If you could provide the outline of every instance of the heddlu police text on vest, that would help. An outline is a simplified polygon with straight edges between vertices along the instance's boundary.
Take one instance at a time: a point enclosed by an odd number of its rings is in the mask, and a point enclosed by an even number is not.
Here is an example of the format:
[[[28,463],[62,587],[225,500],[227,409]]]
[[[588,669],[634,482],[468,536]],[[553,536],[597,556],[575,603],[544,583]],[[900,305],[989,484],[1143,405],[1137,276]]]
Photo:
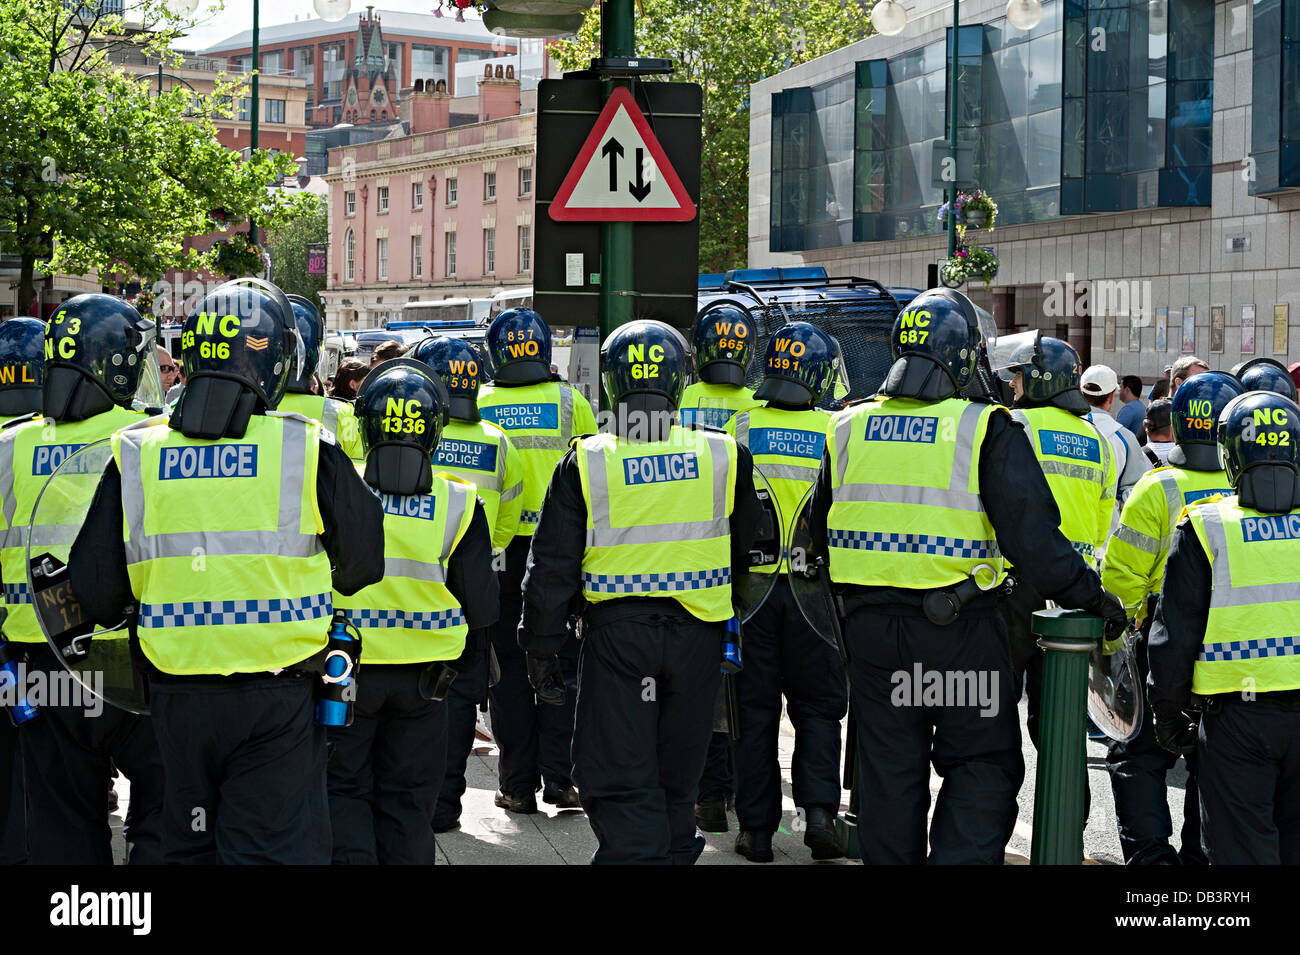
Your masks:
[[[444,437],[440,442],[436,451],[435,463],[440,466],[461,467],[487,472],[496,471],[497,447],[485,443],[461,440],[452,440]]]
[[[522,404],[520,405],[503,405],[484,409],[484,415],[501,427],[508,430],[514,430],[530,428],[542,428],[553,429],[558,427],[558,406],[554,404]]]

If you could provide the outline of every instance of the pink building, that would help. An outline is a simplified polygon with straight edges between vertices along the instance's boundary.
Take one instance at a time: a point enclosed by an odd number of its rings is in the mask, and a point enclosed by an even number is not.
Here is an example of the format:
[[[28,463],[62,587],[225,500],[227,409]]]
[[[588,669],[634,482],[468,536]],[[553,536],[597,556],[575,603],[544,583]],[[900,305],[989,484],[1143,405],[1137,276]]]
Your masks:
[[[404,303],[454,297],[487,298],[505,289],[531,285],[534,211],[535,92],[520,93],[520,82],[511,74],[480,77],[477,96],[452,99],[446,92],[415,88],[402,91],[402,117],[409,125],[409,135],[329,151],[329,247],[325,301],[327,326],[332,329],[366,328],[401,318]]]

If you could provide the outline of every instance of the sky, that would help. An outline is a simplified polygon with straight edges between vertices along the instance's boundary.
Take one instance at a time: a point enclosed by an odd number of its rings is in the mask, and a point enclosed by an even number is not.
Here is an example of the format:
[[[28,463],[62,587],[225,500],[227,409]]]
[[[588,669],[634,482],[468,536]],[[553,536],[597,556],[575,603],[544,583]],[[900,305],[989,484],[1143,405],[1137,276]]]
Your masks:
[[[235,34],[251,28],[253,0],[226,0],[219,11],[213,12],[214,0],[204,0],[196,12],[196,25],[175,43],[177,49],[200,51]],[[312,0],[263,0],[260,4],[260,22],[263,27],[294,21],[295,15],[303,19],[316,19]],[[353,0],[351,12],[363,12],[368,2],[378,9],[431,14],[438,0]]]

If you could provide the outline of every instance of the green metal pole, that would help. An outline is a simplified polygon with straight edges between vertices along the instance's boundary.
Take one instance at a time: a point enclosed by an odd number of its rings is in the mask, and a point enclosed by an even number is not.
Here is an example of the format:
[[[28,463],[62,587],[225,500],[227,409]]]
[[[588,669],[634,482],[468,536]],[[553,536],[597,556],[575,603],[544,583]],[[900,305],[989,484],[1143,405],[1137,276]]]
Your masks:
[[[258,77],[260,70],[259,0],[253,0],[252,55],[253,73],[251,83],[251,120],[250,141],[251,151],[257,151],[259,141],[259,96]],[[255,221],[250,219],[250,238],[253,245],[258,245],[259,231]]]
[[[602,339],[633,318],[634,258],[634,241],[633,224],[628,222],[601,223],[601,251],[599,309],[598,313]],[[635,0],[601,0],[601,57],[635,57]],[[607,100],[617,85],[629,83],[606,78],[604,82],[604,94]]]
[[[1041,648],[1045,650],[1031,855],[1032,865],[1076,865],[1082,863],[1086,769],[1085,716],[1090,653],[1104,633],[1103,619],[1078,611],[1054,609],[1034,612],[1032,627]]]
[[[953,177],[949,185],[947,229],[948,233],[948,258],[952,260],[956,251],[956,201],[958,193],[958,156],[957,141],[959,96],[958,92],[959,60],[958,56],[959,0],[954,0],[949,73],[950,77],[949,102],[949,155]]]

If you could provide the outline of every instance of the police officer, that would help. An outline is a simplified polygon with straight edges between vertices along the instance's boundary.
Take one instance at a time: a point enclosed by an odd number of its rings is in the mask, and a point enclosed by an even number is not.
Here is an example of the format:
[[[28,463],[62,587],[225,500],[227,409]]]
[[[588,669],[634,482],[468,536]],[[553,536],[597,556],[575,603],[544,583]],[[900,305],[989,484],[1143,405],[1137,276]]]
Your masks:
[[[436,852],[432,827],[447,745],[446,680],[456,681],[469,630],[488,626],[500,610],[488,522],[471,483],[434,471],[430,458],[440,439],[449,402],[440,382],[423,363],[404,358],[380,363],[364,380],[355,405],[366,452],[363,478],[383,503],[385,578],[349,596],[335,594],[335,606],[345,612],[360,634],[364,666],[359,678],[353,723],[330,729],[329,792],[335,864],[434,864]]]
[[[686,427],[703,426],[723,428],[737,412],[759,407],[761,403],[745,384],[753,349],[755,331],[751,315],[741,306],[724,302],[707,307],[697,318],[693,336],[694,360],[699,380],[686,386],[679,403],[681,424]],[[735,794],[734,761],[730,736],[723,731],[712,734],[700,788],[699,802],[696,809],[697,823],[703,831],[728,832],[727,809]]]
[[[1292,402],[1297,400],[1297,387],[1286,367],[1274,359],[1266,357],[1258,357],[1240,363],[1232,368],[1232,374],[1238,378],[1245,391],[1271,391],[1289,398]]]
[[[1123,609],[1058,529],[1060,514],[1019,424],[1000,406],[975,403],[958,397],[973,379],[981,339],[974,305],[960,293],[945,289],[922,293],[898,316],[891,337],[892,365],[877,397],[847,407],[833,417],[812,505],[813,547],[828,556],[830,579],[841,590],[853,709],[859,743],[860,815],[871,822],[858,830],[864,863],[921,863],[926,857],[930,761],[943,780],[929,832],[931,862],[1000,864],[1014,823],[1023,768],[1009,643],[996,611],[995,589],[1006,578],[1001,558],[1011,559],[1034,589],[1065,607],[1079,607],[1106,617],[1113,632],[1126,624]],[[935,706],[924,691],[928,673],[967,675],[962,689]]]
[[[27,529],[38,494],[59,463],[78,449],[146,417],[131,408],[146,367],[155,361],[152,324],[124,301],[102,294],[86,294],[69,299],[58,308],[44,333],[45,373],[41,399],[44,415],[0,432],[0,499],[4,526],[0,564],[8,615],[2,628],[10,641],[27,646],[28,672],[43,671],[48,679],[63,670],[39,627],[27,581]],[[68,700],[46,707],[20,729],[26,787],[28,860],[34,864],[113,864],[107,798],[114,765],[132,782],[132,800],[124,832],[132,846],[131,861],[146,864],[159,862],[162,767],[150,720],[109,707],[92,719],[88,710]],[[66,559],[66,546],[44,548],[59,559]],[[150,400],[160,405],[162,396],[153,393]]]
[[[1295,746],[1300,733],[1300,656],[1296,655],[1295,619],[1300,609],[1300,407],[1283,396],[1264,391],[1246,393],[1231,400],[1219,416],[1218,434],[1228,481],[1237,496],[1213,497],[1189,507],[1178,523],[1165,568],[1162,591],[1150,637],[1148,695],[1154,713],[1156,740],[1172,753],[1196,752],[1203,844],[1211,865],[1300,863],[1300,757]],[[1186,712],[1193,707],[1201,709],[1200,728]]]
[[[524,480],[523,461],[503,430],[480,417],[477,402],[482,372],[477,351],[463,340],[442,336],[422,340],[413,350],[413,357],[430,368],[449,394],[450,415],[435,452],[434,464],[440,471],[466,479],[476,486],[492,536],[493,552],[504,551],[518,532]],[[489,671],[486,631],[470,629],[463,661],[457,666],[458,675],[447,696],[447,751],[446,766],[433,824],[435,833],[458,828],[462,797],[466,789],[465,770],[475,736],[476,710],[486,702]]]
[[[847,681],[836,650],[807,625],[786,578],[788,561],[783,557],[774,588],[760,609],[745,623],[743,668],[735,677],[740,708],[740,737],[735,745],[736,809],[740,831],[735,850],[753,862],[773,861],[772,836],[780,824],[782,795],[778,743],[783,692],[795,731],[793,774],[794,798],[814,860],[843,856],[833,824],[840,804],[840,723],[847,709]],[[764,377],[754,396],[767,405],[734,415],[727,430],[752,453],[754,464],[771,486],[783,521],[782,540],[788,542],[802,499],[815,482],[824,447],[829,413],[814,406],[843,382],[838,343],[821,329],[800,321],[781,327],[769,341],[764,362]]]
[[[334,593],[352,594],[384,574],[382,509],[349,460],[316,421],[275,412],[297,357],[297,333],[291,307],[275,285],[243,278],[210,291],[183,323],[182,357],[187,385],[169,422],[115,434],[112,458],[70,557],[71,582],[85,610],[99,622],[120,619],[122,607],[138,603],[136,629],[149,683],[153,720],[166,771],[163,861],[197,863],[328,863],[330,831],[325,782],[325,731],[313,719],[315,691],[321,684]]]
[[[15,317],[0,322],[0,419],[7,419],[2,427],[6,428],[39,414],[44,373],[44,322],[30,317]],[[10,720],[0,714],[0,865],[20,864],[26,860],[24,817],[24,792],[19,733]]]
[[[573,751],[574,775],[598,844],[595,863],[694,863],[704,845],[696,836],[693,809],[719,685],[723,626],[733,615],[731,581],[748,567],[748,546],[762,514],[753,486],[752,458],[723,432],[669,426],[690,367],[685,342],[674,329],[655,321],[634,321],[611,333],[601,351],[602,382],[615,414],[615,431],[578,439],[555,471],[529,555],[519,636],[538,694],[554,700],[564,693],[555,654],[564,644],[572,610],[581,610],[581,661]]]
[[[1086,418],[1091,409],[1078,389],[1082,367],[1076,352],[1066,341],[1038,334],[1011,359],[1012,388],[1017,400],[1012,415],[1022,425],[1060,513],[1060,530],[1078,553],[1090,562],[1104,549],[1114,511],[1118,477],[1112,446]],[[999,608],[1013,646],[1014,696],[1018,701],[1021,688],[1028,682],[1028,732],[1036,749],[1038,745],[1038,725],[1044,656],[1031,629],[1033,612],[1046,608],[1046,601],[1028,581],[1021,580]]]
[[[517,631],[520,613],[520,591],[530,540],[539,520],[542,502],[553,473],[575,435],[595,432],[597,426],[591,406],[581,394],[551,375],[551,330],[539,314],[531,309],[517,308],[500,313],[488,329],[486,345],[493,372],[493,383],[481,389],[478,402],[479,413],[505,431],[524,462],[524,483],[518,532],[506,549],[501,572],[502,610],[489,636],[500,667],[500,678],[490,691],[492,726],[500,749],[497,806],[518,813],[536,813],[535,791],[544,783],[543,800],[564,810],[581,808],[570,774],[577,650],[576,641],[570,640],[560,650],[569,703],[559,708],[539,704],[529,684],[525,657],[518,644]]]
[[[1176,446],[1169,454],[1170,464],[1143,475],[1123,509],[1120,523],[1108,546],[1102,574],[1104,586],[1124,603],[1128,613],[1140,626],[1137,654],[1140,678],[1147,679],[1147,639],[1151,626],[1151,610],[1160,591],[1174,529],[1184,508],[1210,496],[1234,494],[1221,465],[1216,433],[1218,418],[1229,402],[1243,392],[1240,383],[1230,375],[1219,372],[1204,372],[1186,380],[1173,399],[1171,417]],[[1110,742],[1106,764],[1111,779],[1122,851],[1127,864],[1205,864],[1201,842],[1194,752],[1186,755],[1188,778],[1185,790],[1181,850],[1175,851],[1169,844],[1172,828],[1166,793],[1166,775],[1178,760],[1157,743],[1151,719],[1144,719],[1137,737],[1127,742]]]
[[[277,411],[297,413],[320,422],[324,427],[335,435],[337,443],[351,459],[361,461],[364,455],[356,419],[352,406],[347,402],[311,392],[312,379],[318,367],[325,330],[323,320],[313,303],[303,296],[291,294],[285,296],[292,306],[299,336],[303,344],[304,358],[301,368],[296,368]]]

